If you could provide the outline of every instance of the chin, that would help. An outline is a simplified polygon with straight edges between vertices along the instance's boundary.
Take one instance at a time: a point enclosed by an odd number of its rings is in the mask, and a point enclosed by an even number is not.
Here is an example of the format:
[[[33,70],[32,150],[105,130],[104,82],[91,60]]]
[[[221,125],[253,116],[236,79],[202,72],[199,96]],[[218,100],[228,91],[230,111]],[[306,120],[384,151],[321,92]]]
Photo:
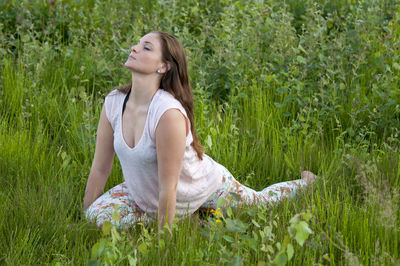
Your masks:
[[[124,67],[127,68],[132,71],[133,69],[132,65],[128,63],[130,62],[127,62],[129,61],[125,62]]]

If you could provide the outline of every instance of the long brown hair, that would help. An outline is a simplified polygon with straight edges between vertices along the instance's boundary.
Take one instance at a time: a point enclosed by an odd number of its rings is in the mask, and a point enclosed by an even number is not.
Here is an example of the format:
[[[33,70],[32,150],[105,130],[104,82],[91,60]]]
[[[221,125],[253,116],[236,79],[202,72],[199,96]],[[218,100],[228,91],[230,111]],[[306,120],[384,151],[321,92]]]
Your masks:
[[[162,60],[169,65],[169,70],[161,77],[160,88],[170,93],[181,103],[185,110],[190,121],[191,130],[193,138],[193,142],[191,144],[197,154],[198,158],[202,160],[204,149],[197,137],[194,122],[194,108],[192,88],[189,81],[186,58],[183,47],[179,40],[173,36],[165,32],[158,31],[154,31],[160,38],[162,50]],[[132,83],[116,88],[123,93],[128,93],[132,86]]]

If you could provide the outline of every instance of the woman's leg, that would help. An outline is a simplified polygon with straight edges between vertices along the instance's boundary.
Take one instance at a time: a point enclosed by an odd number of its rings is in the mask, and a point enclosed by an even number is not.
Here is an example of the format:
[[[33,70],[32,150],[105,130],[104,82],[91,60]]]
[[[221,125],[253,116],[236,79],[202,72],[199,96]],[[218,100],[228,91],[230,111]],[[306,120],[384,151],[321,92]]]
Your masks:
[[[302,179],[278,183],[270,186],[258,192],[239,183],[225,167],[223,169],[223,180],[222,184],[206,201],[200,208],[211,208],[215,209],[217,206],[218,199],[223,198],[227,200],[232,205],[239,205],[245,203],[249,205],[260,203],[265,204],[270,204],[284,199],[288,197],[293,197],[298,189],[307,186],[315,181],[315,175],[310,172],[302,172]]]
[[[142,222],[146,224],[152,220],[152,217],[148,215],[143,211],[139,207],[131,197],[129,196],[128,189],[125,183],[121,183],[108,191],[95,200],[87,209],[85,212],[85,215],[88,220],[96,223],[99,228],[107,221],[111,222],[114,225],[119,229],[128,228],[132,226],[138,222]],[[117,206],[117,211],[120,217],[120,221],[118,223],[112,219],[112,216],[115,211],[115,206]]]

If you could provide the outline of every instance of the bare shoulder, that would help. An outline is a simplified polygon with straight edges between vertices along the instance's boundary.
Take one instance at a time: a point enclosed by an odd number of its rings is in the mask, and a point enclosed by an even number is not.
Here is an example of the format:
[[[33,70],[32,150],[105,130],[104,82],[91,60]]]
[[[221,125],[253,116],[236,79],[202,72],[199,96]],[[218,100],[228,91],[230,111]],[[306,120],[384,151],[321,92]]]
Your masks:
[[[164,113],[161,117],[160,120],[160,122],[171,123],[178,123],[186,121],[184,116],[181,112],[180,110],[176,109],[173,108],[166,111]]]
[[[185,118],[181,111],[177,109],[170,109],[166,111],[165,111],[163,115],[161,117],[156,129],[156,133],[157,135],[161,133],[163,135],[176,135],[181,133],[182,132],[184,137],[186,135],[185,132],[187,131]]]
[[[156,143],[158,163],[160,168],[163,169],[168,165],[173,165],[173,163],[181,162],[185,149],[186,144],[185,123],[185,119],[183,115],[179,110],[175,109],[168,109],[162,116],[160,120],[156,129]]]

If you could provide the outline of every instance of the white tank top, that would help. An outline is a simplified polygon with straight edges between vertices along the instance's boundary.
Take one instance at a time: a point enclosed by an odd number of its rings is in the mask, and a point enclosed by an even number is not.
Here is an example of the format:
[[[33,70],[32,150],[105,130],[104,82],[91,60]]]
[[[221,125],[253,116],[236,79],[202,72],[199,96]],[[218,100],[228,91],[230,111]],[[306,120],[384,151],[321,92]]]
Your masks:
[[[158,202],[159,196],[157,159],[155,137],[155,131],[158,123],[162,115],[169,109],[178,109],[185,117],[188,124],[189,132],[186,138],[186,146],[177,188],[176,203],[176,215],[179,216],[192,213],[200,207],[213,192],[215,192],[222,182],[222,170],[221,166],[208,156],[204,154],[202,160],[198,159],[197,155],[191,144],[193,140],[192,134],[190,130],[190,123],[185,110],[179,101],[174,98],[171,94],[159,88],[153,97],[149,106],[142,137],[133,149],[128,146],[123,138],[121,127],[123,103],[126,95],[115,89],[105,97],[105,103],[106,115],[114,131],[114,148],[120,162],[122,169],[124,178],[131,196],[142,210],[150,214],[156,215],[158,210]]]

